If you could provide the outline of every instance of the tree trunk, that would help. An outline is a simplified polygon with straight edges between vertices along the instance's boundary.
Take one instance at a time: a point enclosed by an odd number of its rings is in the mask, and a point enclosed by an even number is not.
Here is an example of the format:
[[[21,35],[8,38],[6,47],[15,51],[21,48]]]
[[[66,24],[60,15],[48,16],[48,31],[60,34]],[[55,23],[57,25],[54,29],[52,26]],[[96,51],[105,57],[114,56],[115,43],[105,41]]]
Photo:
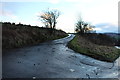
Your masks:
[[[52,28],[52,22],[50,20],[49,25],[50,23],[50,28]]]

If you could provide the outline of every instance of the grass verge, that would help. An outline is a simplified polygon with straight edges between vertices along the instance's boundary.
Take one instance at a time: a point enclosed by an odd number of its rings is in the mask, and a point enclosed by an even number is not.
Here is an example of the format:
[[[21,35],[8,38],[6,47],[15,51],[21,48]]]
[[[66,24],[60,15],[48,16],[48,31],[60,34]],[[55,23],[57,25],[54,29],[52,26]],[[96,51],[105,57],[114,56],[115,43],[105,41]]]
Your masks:
[[[120,50],[114,47],[115,46],[111,46],[99,45],[94,43],[82,36],[78,35],[76,35],[73,40],[72,40],[68,43],[68,47],[81,54],[83,54],[99,60],[110,62],[114,62],[119,56],[120,54]]]
[[[67,35],[64,31],[60,30],[53,29],[40,27],[36,26],[25,25],[21,24],[16,24],[6,23],[2,23],[2,49],[9,49],[22,47],[26,46],[33,45],[47,41],[52,40],[58,39],[61,38],[68,36]]]

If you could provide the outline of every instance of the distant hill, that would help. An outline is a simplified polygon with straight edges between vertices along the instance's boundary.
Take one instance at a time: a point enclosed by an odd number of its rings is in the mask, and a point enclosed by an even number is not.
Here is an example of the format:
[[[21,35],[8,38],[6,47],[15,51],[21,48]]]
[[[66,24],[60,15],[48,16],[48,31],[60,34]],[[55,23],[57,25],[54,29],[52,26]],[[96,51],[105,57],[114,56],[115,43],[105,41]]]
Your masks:
[[[120,46],[120,33],[103,33],[115,39],[115,44],[116,46]]]
[[[117,37],[115,38],[120,37],[120,33],[103,33],[105,34],[112,37]]]

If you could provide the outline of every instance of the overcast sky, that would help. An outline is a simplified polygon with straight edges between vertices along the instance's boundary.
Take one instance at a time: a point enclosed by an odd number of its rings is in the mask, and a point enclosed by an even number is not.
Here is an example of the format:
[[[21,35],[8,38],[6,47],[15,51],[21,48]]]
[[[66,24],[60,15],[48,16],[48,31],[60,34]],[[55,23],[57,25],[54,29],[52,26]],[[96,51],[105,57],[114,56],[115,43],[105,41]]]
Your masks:
[[[79,18],[81,16],[83,20],[91,24],[96,26],[96,31],[99,32],[118,32],[118,1],[120,0],[31,0],[31,1],[26,0],[26,3],[25,0],[16,1],[14,0],[2,0],[2,1],[0,4],[2,7],[0,11],[0,21],[7,22],[13,22],[18,23],[20,22],[24,24],[29,24],[34,25],[43,26],[43,25],[40,20],[39,20],[37,16],[42,12],[45,10],[50,9],[56,9],[60,11],[61,13],[61,14],[58,19],[58,24],[57,22],[56,28],[61,29],[67,32],[74,32],[75,24],[76,22]]]

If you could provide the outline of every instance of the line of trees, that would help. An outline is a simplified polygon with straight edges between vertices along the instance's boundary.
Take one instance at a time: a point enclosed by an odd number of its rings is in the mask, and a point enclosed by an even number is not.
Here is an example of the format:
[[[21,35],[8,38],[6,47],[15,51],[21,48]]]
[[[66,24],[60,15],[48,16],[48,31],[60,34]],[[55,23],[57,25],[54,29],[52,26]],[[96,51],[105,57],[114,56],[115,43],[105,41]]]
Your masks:
[[[45,25],[45,27],[49,28],[54,29],[56,28],[57,20],[60,15],[60,12],[57,10],[46,10],[48,11],[44,11],[43,14],[42,14],[39,16],[41,20]],[[94,33],[97,32],[93,29],[96,27],[89,24],[86,22],[82,21],[82,19],[79,19],[76,24],[76,28],[75,31],[80,34],[87,33]]]

